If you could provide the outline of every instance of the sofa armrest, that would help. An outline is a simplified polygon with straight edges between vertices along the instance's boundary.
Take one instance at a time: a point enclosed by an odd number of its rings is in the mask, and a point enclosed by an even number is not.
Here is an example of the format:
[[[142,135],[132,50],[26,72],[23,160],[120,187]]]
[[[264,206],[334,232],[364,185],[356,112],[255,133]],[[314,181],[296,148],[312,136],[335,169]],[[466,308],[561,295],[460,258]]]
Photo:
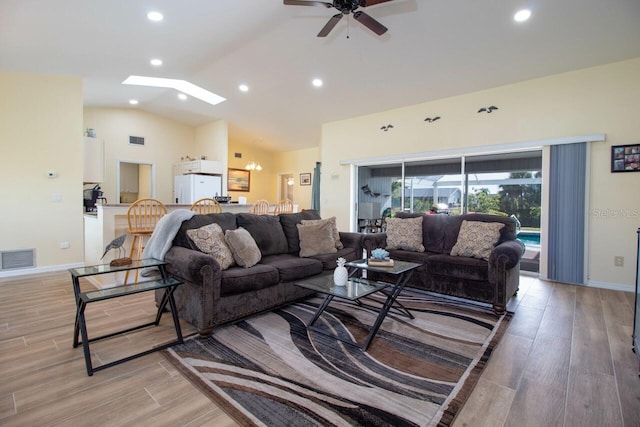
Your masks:
[[[372,251],[378,248],[382,248],[382,249],[386,248],[386,240],[387,234],[383,232],[384,233],[368,233],[364,235],[363,241],[363,245],[366,252],[367,258],[371,256]]]
[[[340,240],[345,248],[353,248],[359,250],[361,250],[363,246],[363,234],[355,232],[339,232]]]
[[[222,271],[220,266],[216,260],[211,256],[198,251],[178,246],[172,246],[165,256],[165,261],[169,263],[166,270],[172,275],[182,280],[201,286],[206,287],[210,286],[213,288],[211,293],[216,300],[220,297],[220,282]]]
[[[505,269],[510,269],[518,265],[522,256],[524,253],[524,246],[522,242],[516,239],[517,240],[508,240],[496,246],[492,251],[489,258],[489,264],[490,268],[496,268],[498,263],[503,263]]]

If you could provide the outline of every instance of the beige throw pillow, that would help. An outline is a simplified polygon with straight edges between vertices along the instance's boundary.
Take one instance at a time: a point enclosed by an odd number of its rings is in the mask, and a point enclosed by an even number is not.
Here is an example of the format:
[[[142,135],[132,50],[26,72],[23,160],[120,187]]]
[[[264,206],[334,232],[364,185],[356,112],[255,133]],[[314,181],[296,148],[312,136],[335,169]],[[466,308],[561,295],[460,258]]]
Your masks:
[[[239,227],[238,229],[232,230],[227,230],[225,233],[225,241],[229,247],[237,264],[246,268],[250,267],[258,263],[261,258],[261,253],[255,241],[251,235],[246,229]]]
[[[500,238],[500,231],[505,225],[501,223],[490,223],[478,221],[469,221],[463,220],[456,243],[452,249],[450,255],[455,256],[461,256],[470,257],[488,260],[491,252]]]
[[[201,252],[211,255],[219,264],[221,269],[225,270],[234,265],[235,261],[232,253],[225,241],[225,236],[221,228],[218,224],[212,223],[196,229],[187,230],[187,235]]]
[[[386,220],[387,224],[387,242],[386,249],[400,249],[420,252],[424,252],[425,249],[422,243],[422,225],[423,221],[422,217],[417,217],[413,218],[389,218]]]
[[[322,223],[312,224],[297,224],[300,240],[300,257],[308,257],[321,254],[333,253],[337,252],[335,245],[331,223],[327,222]]]
[[[332,236],[335,243],[335,247],[339,250],[344,248],[344,245],[341,243],[336,221],[336,216],[329,218],[325,219],[307,220],[301,220],[301,224],[304,225],[310,224],[327,223],[331,224],[332,230]]]

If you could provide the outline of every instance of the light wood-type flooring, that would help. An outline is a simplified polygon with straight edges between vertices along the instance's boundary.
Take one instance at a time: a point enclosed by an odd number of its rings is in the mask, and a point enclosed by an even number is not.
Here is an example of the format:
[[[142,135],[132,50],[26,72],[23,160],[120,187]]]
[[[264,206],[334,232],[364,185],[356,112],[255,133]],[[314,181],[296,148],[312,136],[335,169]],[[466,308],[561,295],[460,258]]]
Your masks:
[[[477,386],[455,421],[454,426],[640,426],[640,383],[637,358],[631,350],[634,294],[547,282],[522,275],[520,292],[509,308],[516,311],[505,336],[495,351]],[[161,354],[155,353],[97,372],[91,377],[87,376],[81,347],[71,348],[75,306],[69,272],[0,279],[0,426],[231,426],[237,424],[183,377]],[[152,320],[156,312],[152,292],[90,304],[87,310],[88,333],[93,336]],[[173,339],[174,333],[171,317],[167,313],[158,327],[91,344],[93,363],[99,365]],[[183,322],[185,336],[193,332],[193,327]],[[83,288],[92,286],[84,281]]]

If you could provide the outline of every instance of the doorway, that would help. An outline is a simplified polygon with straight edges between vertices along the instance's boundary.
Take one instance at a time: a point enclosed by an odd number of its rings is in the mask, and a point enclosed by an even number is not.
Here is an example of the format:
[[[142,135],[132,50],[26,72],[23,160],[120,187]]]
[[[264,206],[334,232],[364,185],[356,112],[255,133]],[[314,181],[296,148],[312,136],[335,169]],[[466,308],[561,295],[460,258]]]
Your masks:
[[[294,201],[294,175],[290,173],[280,173],[279,176],[279,200],[286,198]]]
[[[129,161],[118,161],[117,187],[118,191],[118,203],[132,203],[141,198],[151,198],[155,197],[155,167],[153,163]]]

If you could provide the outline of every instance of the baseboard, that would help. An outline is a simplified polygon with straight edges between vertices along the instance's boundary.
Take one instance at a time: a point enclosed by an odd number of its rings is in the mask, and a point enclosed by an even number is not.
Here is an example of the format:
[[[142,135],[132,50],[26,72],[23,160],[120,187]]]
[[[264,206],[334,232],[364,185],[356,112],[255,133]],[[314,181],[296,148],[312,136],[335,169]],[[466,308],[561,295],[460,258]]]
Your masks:
[[[635,292],[635,285],[622,284],[614,283],[603,282],[591,281],[587,281],[587,286],[618,291],[631,292]]]
[[[24,276],[31,275],[54,272],[85,266],[81,261],[80,263],[67,264],[63,265],[57,265],[41,267],[20,269],[13,270],[7,271],[0,271],[0,278],[4,278]]]

